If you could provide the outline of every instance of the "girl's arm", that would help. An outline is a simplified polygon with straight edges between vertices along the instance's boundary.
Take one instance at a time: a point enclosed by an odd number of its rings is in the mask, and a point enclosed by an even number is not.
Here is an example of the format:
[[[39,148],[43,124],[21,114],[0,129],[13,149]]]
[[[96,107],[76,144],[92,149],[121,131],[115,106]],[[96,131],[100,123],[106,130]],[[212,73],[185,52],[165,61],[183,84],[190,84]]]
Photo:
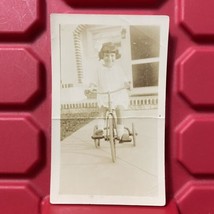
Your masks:
[[[128,78],[121,66],[120,67],[119,69],[120,75],[124,83],[124,87],[129,90],[131,89],[131,82]]]
[[[124,82],[124,87],[129,90],[131,89],[131,82],[129,80],[128,82]]]

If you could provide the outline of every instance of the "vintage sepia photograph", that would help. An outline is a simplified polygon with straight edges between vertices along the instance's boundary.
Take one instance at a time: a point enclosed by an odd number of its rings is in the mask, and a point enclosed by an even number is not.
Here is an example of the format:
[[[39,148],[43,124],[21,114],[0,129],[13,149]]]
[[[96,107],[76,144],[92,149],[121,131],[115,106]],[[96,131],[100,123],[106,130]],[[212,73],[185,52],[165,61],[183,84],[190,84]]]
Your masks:
[[[50,197],[51,203],[60,204],[94,204],[117,205],[140,205],[161,206],[165,205],[165,159],[164,155],[165,141],[165,121],[166,77],[169,22],[168,16],[121,15],[59,14],[51,14],[52,79],[52,127],[51,192]]]

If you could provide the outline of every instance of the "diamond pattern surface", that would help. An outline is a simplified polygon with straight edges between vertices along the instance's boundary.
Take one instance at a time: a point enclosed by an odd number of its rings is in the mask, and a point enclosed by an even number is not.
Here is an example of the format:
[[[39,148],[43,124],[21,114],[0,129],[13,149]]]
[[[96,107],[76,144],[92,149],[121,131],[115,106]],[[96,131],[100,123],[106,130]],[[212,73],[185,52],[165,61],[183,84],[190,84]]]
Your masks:
[[[40,12],[44,9],[42,9],[42,5],[40,0],[24,0],[20,1],[8,0],[2,0],[0,4],[0,37],[3,36],[16,36],[23,35],[31,33],[31,31],[35,31],[38,27],[44,20],[41,20],[42,16],[41,18]]]
[[[203,106],[213,106],[214,102],[214,94],[209,92],[212,91],[214,79],[213,73],[214,67],[213,56],[214,58],[214,49],[208,48],[191,48],[184,53],[185,57],[181,61],[179,64],[179,69],[178,73],[179,77],[179,90],[183,97],[187,99],[190,104],[196,107]]]
[[[5,118],[0,120],[0,133],[1,139],[0,162],[0,174],[25,174],[32,170],[35,166],[39,162],[41,154],[40,130],[35,126],[26,118]]]
[[[184,122],[186,123],[182,123],[180,127],[177,131],[178,155],[178,160],[188,169],[191,174],[200,174],[198,175],[207,174],[214,174],[213,157],[213,153],[212,151],[214,138],[213,134],[214,124],[214,118],[206,116],[200,116],[196,115],[198,116],[193,116],[187,119],[189,120]]]
[[[195,213],[210,213],[214,212],[213,202],[214,192],[214,183],[209,181],[205,182],[197,182],[193,181],[188,183],[181,189],[181,194],[178,195],[177,198],[180,213],[184,214]]]
[[[30,213],[35,214],[86,213],[140,213],[144,212],[154,214],[187,214],[196,213],[201,214],[214,212],[213,198],[214,171],[213,140],[212,131],[214,127],[214,97],[213,93],[214,67],[213,61],[214,55],[213,42],[214,30],[213,25],[214,15],[213,11],[214,1],[190,0],[186,1],[154,0],[101,1],[95,0],[24,0],[20,1],[10,0],[1,0],[0,5],[0,117],[0,206],[1,213],[16,214]],[[152,208],[148,207],[102,206],[85,206],[53,205],[49,204],[50,168],[50,153],[51,143],[50,139],[51,113],[51,92],[50,39],[49,18],[51,13],[88,13],[166,15],[170,15],[170,34],[168,64],[166,131],[166,171],[167,203],[166,207],[158,207]],[[36,193],[35,189],[40,193]]]
[[[40,62],[25,48],[0,48],[0,68],[1,72],[0,87],[0,105],[27,105],[39,96],[40,89],[41,85],[41,77]]]
[[[186,29],[191,36],[196,37],[202,37],[202,41],[204,37],[210,37],[214,35],[214,31],[212,21],[214,19],[213,8],[213,1],[211,0],[207,0],[206,3],[202,0],[194,1],[195,0],[184,1],[186,0],[178,1],[180,0],[177,1],[179,6],[178,11],[179,9],[179,20],[184,29]]]
[[[12,183],[8,182],[0,182],[0,202],[1,200],[0,207],[1,213],[9,214],[20,213],[25,213],[38,214],[39,212],[39,206],[40,200],[38,194],[31,188],[30,184],[29,184],[25,182],[16,182]]]

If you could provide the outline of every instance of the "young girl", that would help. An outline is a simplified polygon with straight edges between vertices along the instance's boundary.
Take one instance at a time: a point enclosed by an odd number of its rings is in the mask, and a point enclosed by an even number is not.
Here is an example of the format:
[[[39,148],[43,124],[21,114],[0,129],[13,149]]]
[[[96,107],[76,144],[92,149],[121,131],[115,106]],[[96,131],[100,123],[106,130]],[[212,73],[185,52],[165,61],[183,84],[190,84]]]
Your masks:
[[[117,116],[117,126],[118,136],[121,140],[121,142],[129,140],[129,136],[125,133],[121,111],[128,108],[129,102],[129,98],[127,90],[130,88],[130,84],[123,71],[121,67],[116,62],[121,56],[118,49],[115,44],[110,42],[108,43],[104,43],[99,53],[99,59],[101,63],[97,71],[97,91],[101,93],[105,92],[118,91],[111,94],[111,103],[112,107],[115,111]],[[97,94],[97,101],[99,109],[98,129],[92,137],[94,138],[103,136],[105,124],[105,116],[108,106],[108,94]],[[117,90],[121,88],[122,90]]]

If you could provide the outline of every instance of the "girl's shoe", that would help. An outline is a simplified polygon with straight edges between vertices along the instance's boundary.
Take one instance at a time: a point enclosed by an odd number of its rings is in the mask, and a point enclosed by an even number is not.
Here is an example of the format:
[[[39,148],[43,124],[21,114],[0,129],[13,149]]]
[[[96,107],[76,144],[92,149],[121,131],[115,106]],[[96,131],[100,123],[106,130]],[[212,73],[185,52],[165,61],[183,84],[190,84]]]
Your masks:
[[[94,133],[92,137],[92,139],[100,139],[104,137],[104,131],[101,129],[97,129]]]
[[[119,142],[120,143],[127,142],[131,142],[132,140],[129,135],[130,134],[124,133],[121,138]]]

